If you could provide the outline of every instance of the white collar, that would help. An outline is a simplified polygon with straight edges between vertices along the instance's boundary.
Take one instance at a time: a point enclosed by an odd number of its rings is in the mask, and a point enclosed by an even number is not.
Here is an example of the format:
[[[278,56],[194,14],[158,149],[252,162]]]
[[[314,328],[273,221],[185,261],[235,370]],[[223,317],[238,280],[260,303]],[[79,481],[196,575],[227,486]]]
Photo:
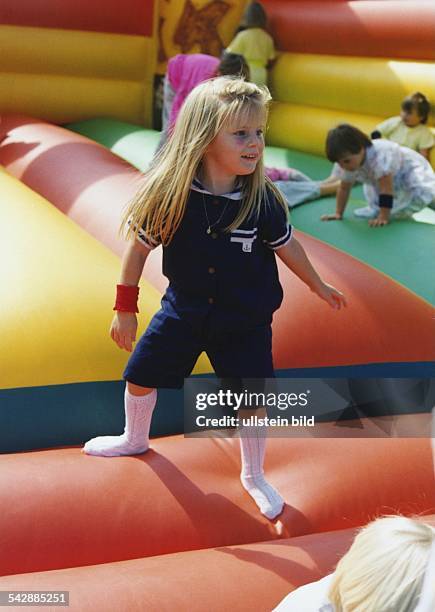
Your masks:
[[[219,194],[221,195],[215,197],[222,197],[233,200],[239,200],[243,198],[241,181],[239,179],[236,184],[232,191],[224,194]],[[208,195],[215,195],[205,188],[196,176],[192,182],[191,189],[198,192]]]

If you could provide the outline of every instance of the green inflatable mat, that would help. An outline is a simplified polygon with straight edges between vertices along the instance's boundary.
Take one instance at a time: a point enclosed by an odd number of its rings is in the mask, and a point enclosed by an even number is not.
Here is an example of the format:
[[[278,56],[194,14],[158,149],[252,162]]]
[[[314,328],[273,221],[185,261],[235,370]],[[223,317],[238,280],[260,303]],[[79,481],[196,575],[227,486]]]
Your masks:
[[[370,228],[366,221],[354,218],[351,211],[364,204],[362,188],[359,186],[353,189],[344,220],[340,222],[320,222],[320,215],[335,210],[335,197],[327,197],[293,208],[291,212],[292,223],[298,229],[340,249],[391,277],[430,303],[435,304],[435,226],[429,223],[418,222],[412,219],[396,221],[383,228]],[[156,131],[116,120],[106,119],[95,119],[69,124],[65,127],[101,144],[139,169],[144,170],[151,160],[158,143],[160,135]],[[266,147],[265,162],[268,166],[284,167],[294,167],[316,180],[326,178],[331,170],[331,164],[323,158],[299,152],[273,147]]]

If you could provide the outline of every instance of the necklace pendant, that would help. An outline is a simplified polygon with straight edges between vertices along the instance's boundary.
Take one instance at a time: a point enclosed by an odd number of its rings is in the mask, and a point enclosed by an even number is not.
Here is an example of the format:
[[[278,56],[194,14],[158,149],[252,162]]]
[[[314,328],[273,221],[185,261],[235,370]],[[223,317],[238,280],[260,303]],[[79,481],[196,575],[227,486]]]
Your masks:
[[[209,226],[206,231],[206,232],[208,235],[211,234],[211,229]]]

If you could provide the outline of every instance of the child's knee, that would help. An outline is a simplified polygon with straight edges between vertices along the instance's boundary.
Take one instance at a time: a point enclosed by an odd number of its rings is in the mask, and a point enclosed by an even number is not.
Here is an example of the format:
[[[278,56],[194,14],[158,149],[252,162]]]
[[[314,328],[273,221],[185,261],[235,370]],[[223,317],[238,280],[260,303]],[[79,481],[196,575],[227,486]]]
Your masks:
[[[127,382],[127,386],[128,392],[132,395],[139,396],[143,396],[148,394],[154,391],[154,389],[152,388],[144,387],[134,384],[130,382]]]

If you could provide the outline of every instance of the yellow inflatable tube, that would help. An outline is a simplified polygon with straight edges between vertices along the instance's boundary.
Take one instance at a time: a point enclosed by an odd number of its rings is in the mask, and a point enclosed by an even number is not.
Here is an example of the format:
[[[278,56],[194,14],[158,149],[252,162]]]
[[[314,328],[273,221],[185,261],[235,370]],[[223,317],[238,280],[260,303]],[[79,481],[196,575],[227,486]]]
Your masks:
[[[0,190],[2,194],[2,205],[0,209],[0,224],[2,228],[2,239],[0,243],[0,260],[2,264],[2,299],[0,303],[0,332],[2,340],[0,355],[0,389],[81,382],[119,380],[128,357],[127,353],[117,348],[108,335],[111,319],[115,285],[119,276],[120,264],[119,259],[40,196],[9,175],[0,166]],[[160,297],[157,291],[146,282],[141,282],[140,319],[141,332],[159,306]],[[194,372],[211,372],[211,367],[207,359],[202,356]]]
[[[0,68],[13,72],[70,75],[141,81],[148,76],[153,75],[154,41],[149,37],[107,33],[78,31],[62,29],[38,28],[0,25],[0,46],[2,50]]]
[[[94,78],[92,79],[74,76],[0,73],[0,105],[4,113],[19,113],[37,117],[57,123],[65,123],[95,117],[116,117],[121,120],[150,125],[150,108],[146,100],[151,97],[151,89],[138,82]]]
[[[1,25],[0,30],[0,105],[2,112],[24,113],[62,123],[94,117],[112,117],[151,126],[153,83],[156,58],[155,39],[149,37],[139,36],[12,26]]]
[[[435,100],[435,64],[431,62],[398,61],[379,58],[345,57],[323,55],[283,53],[279,58],[272,72],[270,82],[275,100],[301,105],[315,105],[319,107],[384,117],[400,114],[400,104],[405,96],[415,91],[422,91],[430,100]]]
[[[317,155],[325,156],[325,141],[328,130],[340,123],[345,122],[353,124],[369,134],[383,118],[379,116],[372,116],[333,110],[277,102],[273,104],[269,118],[269,124],[267,134],[267,141],[270,145],[294,149]]]
[[[325,141],[328,130],[340,123],[349,123],[356,126],[369,135],[384,118],[379,116],[360,114],[292,104],[275,102],[271,109],[267,134],[267,144],[274,146],[294,149],[321,156],[325,156]],[[432,167],[435,168],[435,146],[431,151],[430,160]],[[430,129],[435,135],[435,128]]]

